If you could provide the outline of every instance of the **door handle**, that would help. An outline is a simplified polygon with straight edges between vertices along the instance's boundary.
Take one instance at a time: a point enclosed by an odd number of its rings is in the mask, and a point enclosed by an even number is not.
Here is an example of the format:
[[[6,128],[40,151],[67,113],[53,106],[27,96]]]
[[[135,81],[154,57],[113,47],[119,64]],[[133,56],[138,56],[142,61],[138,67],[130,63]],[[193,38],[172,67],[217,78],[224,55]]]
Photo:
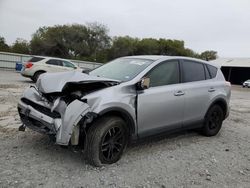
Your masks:
[[[185,94],[183,91],[178,91],[174,93],[174,96],[181,96]]]
[[[214,92],[216,90],[212,87],[207,91],[210,92]]]

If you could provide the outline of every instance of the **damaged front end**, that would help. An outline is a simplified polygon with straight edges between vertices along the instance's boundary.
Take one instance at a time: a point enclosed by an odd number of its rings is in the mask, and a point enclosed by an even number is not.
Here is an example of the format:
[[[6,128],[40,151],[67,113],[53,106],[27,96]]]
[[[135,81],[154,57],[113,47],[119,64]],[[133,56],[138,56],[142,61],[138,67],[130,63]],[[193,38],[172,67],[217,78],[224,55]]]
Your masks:
[[[45,74],[37,81],[37,87],[33,86],[25,90],[23,96],[18,104],[18,110],[21,120],[25,126],[33,130],[41,133],[55,136],[57,144],[64,145],[68,145],[69,141],[73,146],[78,144],[80,131],[79,122],[85,123],[90,122],[93,117],[93,113],[91,113],[91,107],[88,105],[87,100],[82,98],[89,93],[108,87],[118,84],[117,81],[102,79],[89,76],[82,73],[72,72],[67,73]]]

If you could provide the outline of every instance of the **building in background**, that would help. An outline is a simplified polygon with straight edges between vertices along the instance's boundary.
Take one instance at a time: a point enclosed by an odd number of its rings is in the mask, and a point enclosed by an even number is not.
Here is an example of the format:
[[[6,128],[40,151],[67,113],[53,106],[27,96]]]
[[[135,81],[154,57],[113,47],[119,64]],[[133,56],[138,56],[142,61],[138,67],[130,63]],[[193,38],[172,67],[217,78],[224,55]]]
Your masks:
[[[211,61],[211,63],[215,63],[221,66],[221,69],[225,77],[225,79],[233,84],[241,84],[245,81],[249,79],[250,79],[250,58],[221,58]]]

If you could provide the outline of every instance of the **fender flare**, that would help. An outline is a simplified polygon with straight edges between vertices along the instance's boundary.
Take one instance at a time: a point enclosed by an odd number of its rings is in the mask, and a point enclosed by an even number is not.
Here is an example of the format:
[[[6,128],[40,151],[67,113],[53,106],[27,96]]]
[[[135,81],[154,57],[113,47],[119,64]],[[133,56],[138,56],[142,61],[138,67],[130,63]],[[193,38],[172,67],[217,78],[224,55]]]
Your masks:
[[[205,117],[208,111],[213,105],[217,104],[223,109],[224,115],[224,120],[227,116],[228,110],[228,105],[225,99],[223,98],[218,98],[214,100],[209,106],[208,110],[206,112]]]

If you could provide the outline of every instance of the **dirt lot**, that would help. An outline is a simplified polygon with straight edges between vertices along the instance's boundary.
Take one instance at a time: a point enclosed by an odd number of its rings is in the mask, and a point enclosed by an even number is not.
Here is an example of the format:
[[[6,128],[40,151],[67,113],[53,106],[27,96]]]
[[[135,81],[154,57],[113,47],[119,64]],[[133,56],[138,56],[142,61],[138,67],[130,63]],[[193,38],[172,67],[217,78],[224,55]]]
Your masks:
[[[250,89],[243,89],[238,86],[233,86],[231,105],[231,110],[230,117],[224,122],[222,130],[216,137],[210,138],[204,137],[194,132],[188,132],[168,137],[158,140],[150,141],[134,145],[128,148],[121,160],[117,163],[112,165],[100,168],[95,168],[87,164],[80,152],[69,149],[64,149],[54,144],[45,136],[30,131],[22,132],[18,132],[17,129],[20,124],[16,109],[17,102],[23,91],[31,83],[28,79],[22,78],[18,73],[0,71],[0,183],[0,187],[139,187],[158,187],[162,188],[167,187],[250,187]]]

